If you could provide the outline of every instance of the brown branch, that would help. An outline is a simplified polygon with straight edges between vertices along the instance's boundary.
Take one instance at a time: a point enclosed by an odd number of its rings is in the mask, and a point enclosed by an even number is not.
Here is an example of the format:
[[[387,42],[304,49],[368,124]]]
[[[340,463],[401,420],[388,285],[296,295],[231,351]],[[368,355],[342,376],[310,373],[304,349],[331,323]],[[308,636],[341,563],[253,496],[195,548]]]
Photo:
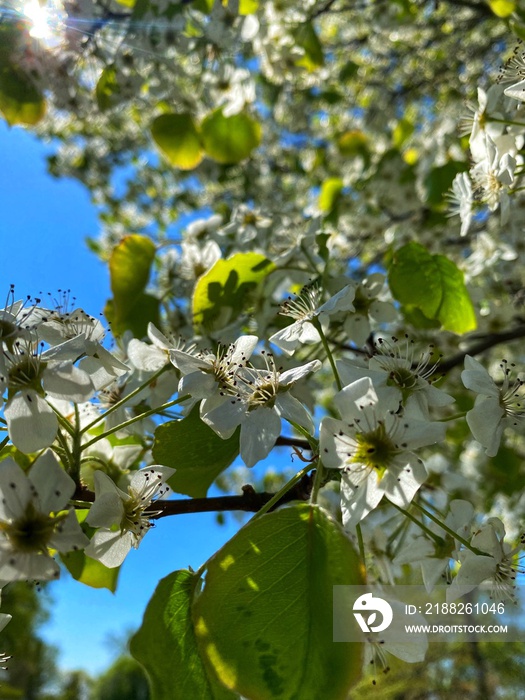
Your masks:
[[[507,342],[525,337],[525,323],[509,330],[498,333],[493,333],[482,338],[476,343],[465,350],[459,352],[451,357],[440,362],[436,368],[435,373],[443,374],[449,371],[453,368],[461,364],[467,354],[473,356],[477,355],[485,351],[502,343]]]
[[[153,503],[144,513],[153,520],[168,516],[192,513],[207,512],[234,511],[257,512],[274,497],[274,493],[257,493],[251,485],[244,485],[242,489],[242,496],[226,496],[173,500],[160,500]],[[312,487],[315,469],[311,474],[307,474],[280,499],[272,509],[294,500],[305,501],[309,499]],[[77,489],[74,499],[86,502],[94,502],[95,494],[88,489],[82,487]]]
[[[257,493],[251,485],[244,485],[242,489],[242,496],[224,496],[208,498],[200,498],[166,501],[158,501],[151,506],[153,512],[149,516],[152,520],[173,515],[202,512],[236,511],[255,512],[259,511],[276,494],[270,493]],[[311,475],[306,475],[279,500],[271,510],[294,500],[306,501],[309,499],[313,483],[314,471]],[[146,509],[145,514],[149,514]]]

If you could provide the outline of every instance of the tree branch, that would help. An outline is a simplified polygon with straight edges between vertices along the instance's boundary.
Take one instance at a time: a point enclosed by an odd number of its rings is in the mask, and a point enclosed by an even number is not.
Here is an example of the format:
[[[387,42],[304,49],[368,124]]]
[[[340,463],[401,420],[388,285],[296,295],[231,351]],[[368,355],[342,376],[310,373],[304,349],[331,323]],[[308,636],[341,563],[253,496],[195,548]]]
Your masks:
[[[192,513],[207,512],[234,511],[256,512],[276,494],[264,492],[258,494],[251,485],[244,485],[242,489],[242,496],[226,496],[173,500],[161,500],[157,501],[144,511],[144,514],[153,520],[168,516]],[[293,487],[286,493],[272,509],[294,500],[307,501],[310,497],[315,469],[311,474],[307,474]],[[75,501],[94,502],[95,494],[91,491],[83,487],[76,490],[74,497]]]
[[[525,323],[510,330],[491,334],[483,337],[479,341],[463,351],[461,351],[449,358],[440,362],[436,368],[435,373],[442,374],[459,365],[463,362],[466,355],[474,356],[483,352],[502,343],[525,337]]]

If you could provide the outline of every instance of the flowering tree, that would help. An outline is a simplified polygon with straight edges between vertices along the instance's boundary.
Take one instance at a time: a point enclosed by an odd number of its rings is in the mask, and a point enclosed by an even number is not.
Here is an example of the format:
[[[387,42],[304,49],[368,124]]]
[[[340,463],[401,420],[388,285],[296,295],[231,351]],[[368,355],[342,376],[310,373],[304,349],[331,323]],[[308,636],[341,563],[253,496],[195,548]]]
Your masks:
[[[523,513],[523,354],[517,341],[524,336],[522,149],[524,143],[525,55],[514,37],[525,36],[525,14],[512,0],[438,2],[308,0],[302,4],[251,0],[175,2],[15,2],[1,11],[0,109],[9,124],[21,124],[57,144],[49,172],[82,180],[100,211],[101,236],[88,244],[109,266],[112,293],[101,321],[63,298],[54,306],[39,299],[19,300],[13,289],[0,316],[0,382],[3,405],[0,475],[0,580],[53,580],[64,565],[80,583],[116,588],[119,567],[159,518],[206,510],[254,511],[244,528],[197,571],[178,570],[159,582],[131,650],[148,672],[154,698],[344,698],[361,675],[363,660],[382,663],[387,650],[410,662],[425,659],[425,639],[409,651],[365,639],[361,645],[332,642],[332,587],[421,580],[429,592],[442,581],[449,582],[449,602],[487,580],[496,599],[512,599],[524,538],[518,526]],[[270,494],[245,485],[242,495],[206,498],[212,484],[239,457],[247,468],[273,466],[277,451],[295,471]],[[168,499],[171,490],[191,499]]]

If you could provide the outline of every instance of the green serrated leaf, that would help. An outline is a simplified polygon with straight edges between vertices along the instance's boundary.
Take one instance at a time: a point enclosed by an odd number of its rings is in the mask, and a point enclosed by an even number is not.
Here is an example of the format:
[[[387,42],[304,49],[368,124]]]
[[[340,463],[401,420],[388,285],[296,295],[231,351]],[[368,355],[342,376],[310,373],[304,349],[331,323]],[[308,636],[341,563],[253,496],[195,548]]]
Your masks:
[[[194,169],[202,160],[204,154],[198,130],[190,114],[163,114],[156,118],[153,123],[151,129],[153,139],[161,151],[172,165],[184,170]]]
[[[223,114],[220,108],[204,119],[201,125],[201,135],[204,148],[207,154],[216,161],[223,164],[237,164],[251,155],[252,150],[258,146],[261,140],[261,129],[260,124],[247,114],[243,113],[236,114],[228,117]]]
[[[9,125],[22,124],[31,126],[36,124],[43,118],[46,108],[45,100],[40,92],[26,73],[10,63],[5,53],[1,51],[0,56],[0,110]]]
[[[176,472],[167,482],[175,492],[197,498],[206,496],[209,488],[218,475],[230,465],[239,453],[239,429],[228,440],[223,440],[207,425],[200,419],[198,406],[194,408],[185,419],[172,421],[159,425],[155,431],[155,439],[152,451],[154,462],[163,465],[175,468]]]
[[[149,280],[151,268],[155,255],[155,244],[147,237],[136,234],[132,234],[123,238],[113,250],[109,259],[110,279],[113,298],[107,302],[104,312],[112,326],[113,334],[120,335],[126,330],[132,330],[135,336],[140,338],[145,334],[148,322],[158,323],[159,305],[158,299],[143,292]]]
[[[438,320],[445,329],[460,334],[476,329],[476,316],[468,292],[464,283],[463,274],[451,260],[441,255],[432,255],[420,244],[412,242],[395,251],[390,264],[388,278],[391,291],[394,297],[405,306],[418,308],[426,318]]]
[[[351,687],[361,676],[362,644],[333,643],[333,585],[359,585],[363,583],[362,566],[352,544],[338,524],[319,507],[302,504],[276,511],[251,521],[208,562],[205,586],[193,603],[193,618],[197,640],[201,654],[226,686],[249,698],[260,700],[345,700]]]
[[[219,684],[207,671],[200,657],[191,620],[190,606],[199,577],[189,571],[183,570],[173,572],[160,581],[146,609],[141,627],[130,641],[130,650],[132,655],[145,669],[149,678],[153,700],[234,700],[237,696]]]
[[[193,316],[194,324],[209,329],[215,329],[224,327],[244,309],[257,285],[276,266],[263,255],[256,253],[238,253],[225,260],[219,260],[212,266],[208,272],[200,277],[195,286],[193,298]]]

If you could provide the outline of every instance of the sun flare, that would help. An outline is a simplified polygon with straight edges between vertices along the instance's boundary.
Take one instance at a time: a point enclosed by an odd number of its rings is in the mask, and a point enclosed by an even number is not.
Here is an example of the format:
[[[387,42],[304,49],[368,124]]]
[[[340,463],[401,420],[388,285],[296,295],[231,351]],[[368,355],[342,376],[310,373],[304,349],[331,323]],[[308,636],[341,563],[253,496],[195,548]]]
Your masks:
[[[62,28],[64,14],[60,3],[53,0],[42,4],[37,0],[27,0],[23,6],[23,13],[25,17],[31,25],[29,32],[32,37],[41,41],[49,45],[55,44],[59,42],[59,35]]]

